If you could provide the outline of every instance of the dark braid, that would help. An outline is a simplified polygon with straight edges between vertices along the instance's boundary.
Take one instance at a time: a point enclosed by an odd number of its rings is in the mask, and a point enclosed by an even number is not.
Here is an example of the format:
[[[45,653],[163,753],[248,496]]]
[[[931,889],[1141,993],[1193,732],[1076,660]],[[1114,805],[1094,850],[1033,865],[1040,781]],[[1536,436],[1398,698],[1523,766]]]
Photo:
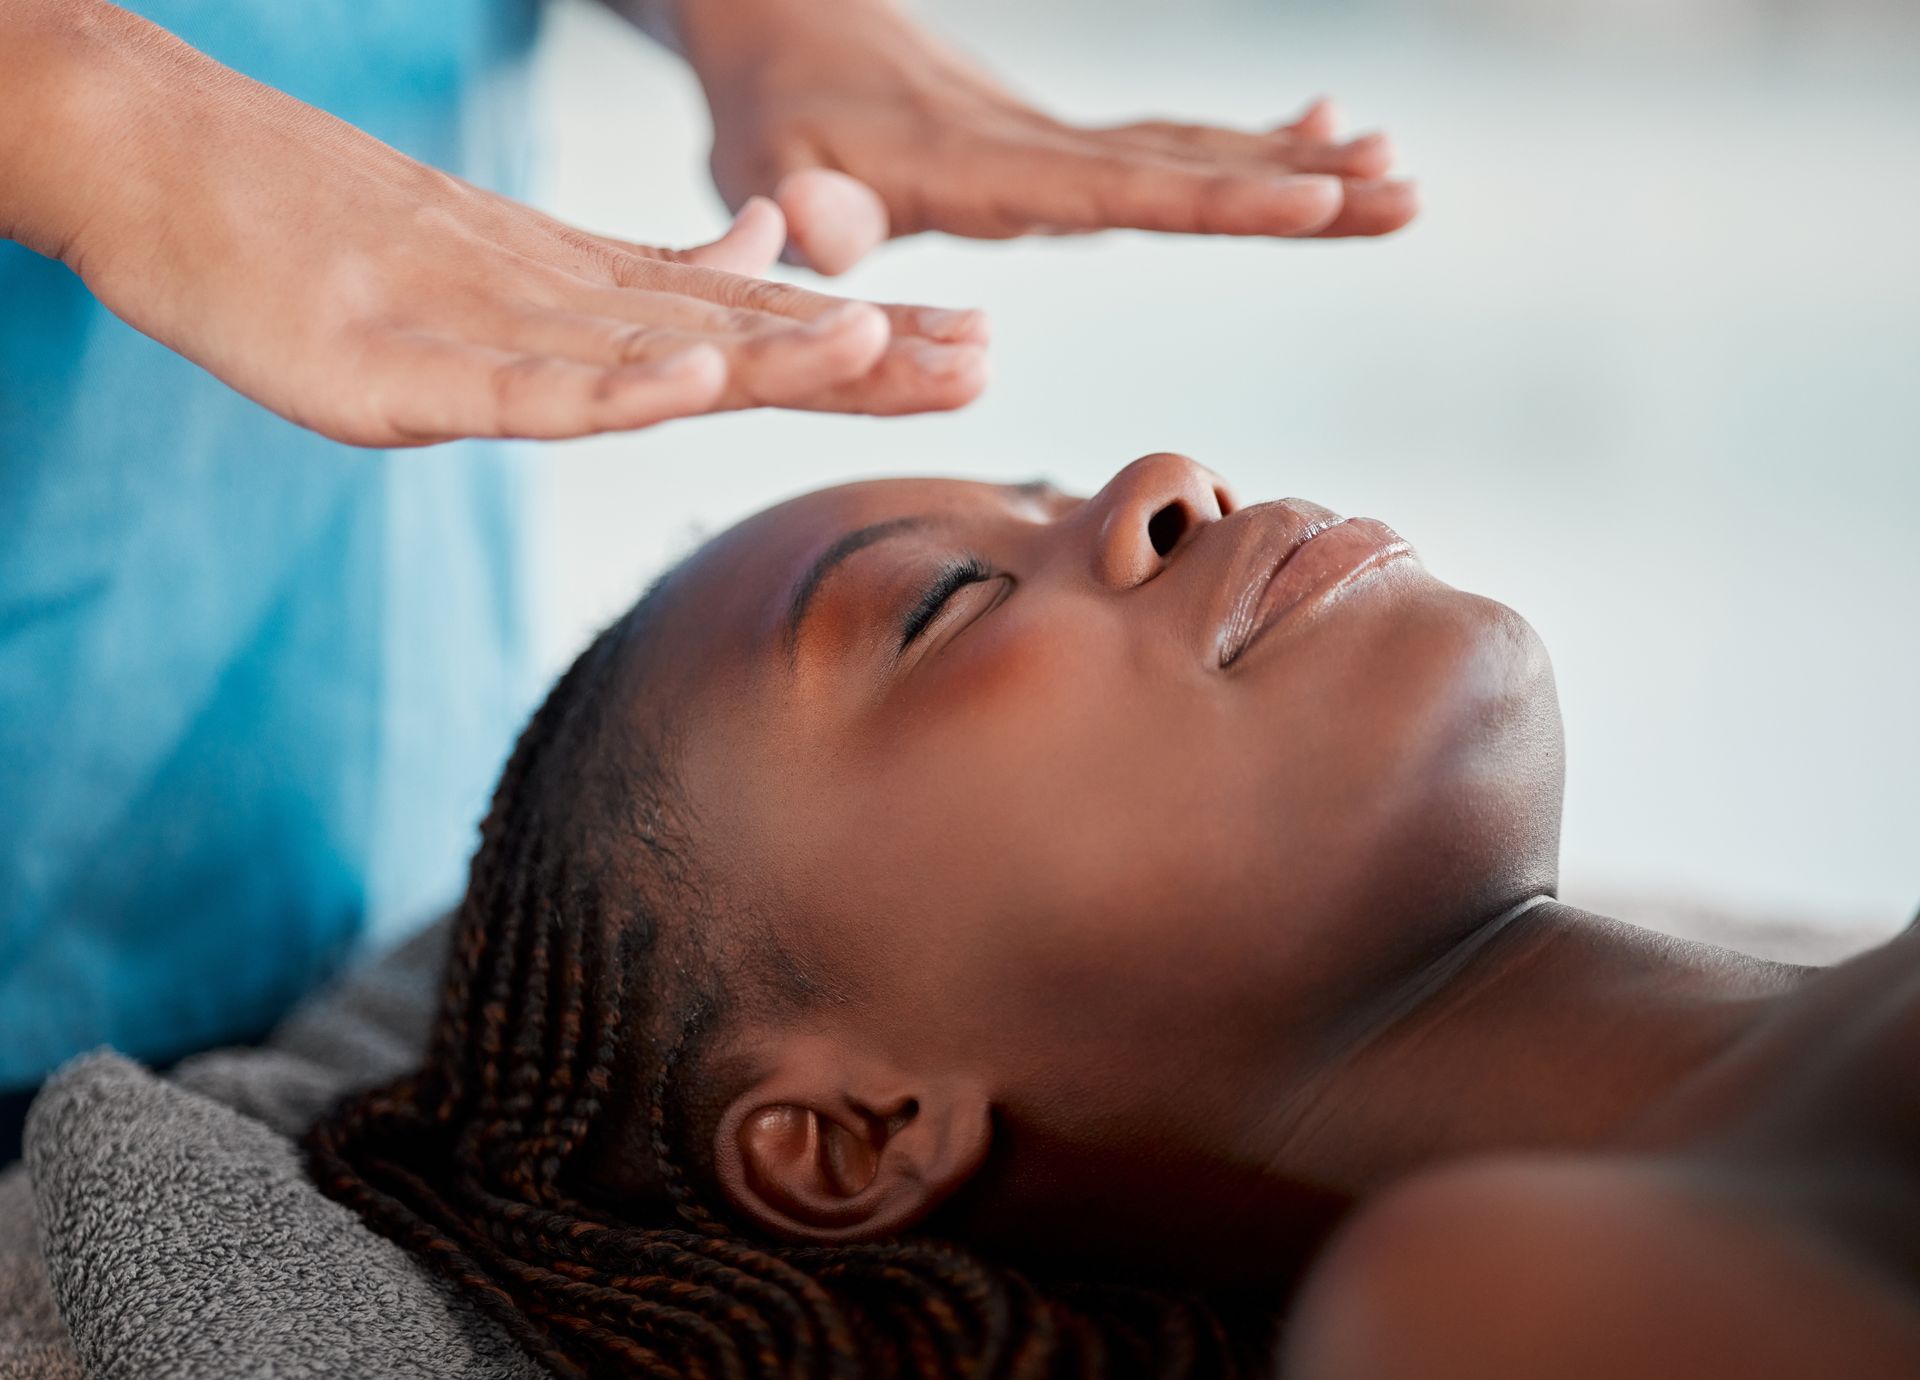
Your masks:
[[[687,850],[675,830],[663,734],[647,735],[614,715],[622,661],[641,643],[654,595],[594,642],[561,679],[523,733],[495,793],[451,940],[440,1013],[422,1070],[396,1083],[348,1098],[307,1135],[310,1172],[320,1187],[464,1289],[556,1374],[685,1377],[1082,1377],[1264,1374],[1270,1367],[1274,1320],[1267,1308],[1228,1308],[1202,1299],[1091,1285],[1042,1287],[955,1246],[922,1239],[828,1248],[761,1244],[731,1230],[704,1198],[683,1155],[695,1141],[688,1085],[725,1007],[697,986],[699,938],[666,934],[657,917],[697,911]],[[584,1189],[583,1163],[615,1122],[645,1126],[662,1198],[650,1207],[609,1206]]]

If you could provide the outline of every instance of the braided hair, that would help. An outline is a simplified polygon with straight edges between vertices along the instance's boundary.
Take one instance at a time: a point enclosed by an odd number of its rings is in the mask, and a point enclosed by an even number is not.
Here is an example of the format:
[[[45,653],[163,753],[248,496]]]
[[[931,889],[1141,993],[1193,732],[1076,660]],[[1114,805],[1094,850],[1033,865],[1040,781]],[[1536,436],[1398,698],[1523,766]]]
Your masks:
[[[642,695],[612,693],[632,681],[658,588],[582,653],[528,724],[498,784],[454,928],[436,1024],[420,1071],[345,1100],[306,1135],[309,1171],[320,1188],[463,1289],[554,1374],[738,1380],[750,1378],[1230,1376],[1270,1371],[1275,1331],[1273,1308],[1109,1285],[1036,1281],[933,1237],[827,1247],[758,1242],[726,1221],[696,1159],[701,1053],[729,1010],[698,939],[706,912],[671,771],[671,733],[635,722]],[[592,1164],[609,1142],[646,1143],[654,1160],[649,1191],[611,1199],[593,1186]]]

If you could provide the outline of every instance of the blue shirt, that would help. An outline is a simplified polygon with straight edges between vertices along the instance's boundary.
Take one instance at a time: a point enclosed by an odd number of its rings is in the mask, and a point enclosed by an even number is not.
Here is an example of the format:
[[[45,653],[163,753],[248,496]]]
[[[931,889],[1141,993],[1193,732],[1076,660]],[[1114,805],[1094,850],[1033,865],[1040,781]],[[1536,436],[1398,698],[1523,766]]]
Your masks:
[[[519,582],[523,511],[517,456],[476,443],[385,455],[338,446],[282,421],[109,315],[64,266],[0,241],[0,1090],[31,1085],[66,1056],[104,1041],[150,1061],[254,1034],[337,965],[368,929],[393,931],[454,900],[493,777],[530,698]],[[511,191],[523,164],[533,0],[137,0],[131,6],[222,62],[328,110],[429,163]]]

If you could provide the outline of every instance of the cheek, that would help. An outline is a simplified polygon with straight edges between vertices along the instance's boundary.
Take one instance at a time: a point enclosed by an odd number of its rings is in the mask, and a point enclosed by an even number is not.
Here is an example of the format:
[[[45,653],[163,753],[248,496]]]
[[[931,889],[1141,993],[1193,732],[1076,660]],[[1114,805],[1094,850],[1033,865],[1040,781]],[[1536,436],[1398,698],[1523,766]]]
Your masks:
[[[914,670],[912,686],[833,753],[831,788],[808,815],[812,855],[847,859],[838,890],[867,928],[870,945],[895,952],[898,966],[923,972],[929,984],[986,992],[1083,969],[1110,953],[1110,939],[1132,930],[1164,935],[1185,927],[1192,842],[1180,834],[1203,795],[1194,730],[1205,723],[1170,655],[1091,616],[1047,625],[1009,620],[990,637],[963,637]]]
[[[881,850],[898,862],[867,873],[871,914],[918,917],[908,933],[877,934],[941,1001],[966,992],[960,1019],[1014,1020],[1027,1031],[1069,1007],[1095,1028],[1177,1019],[1218,984],[1214,969],[1243,955],[1225,943],[1227,911],[1247,906],[1260,831],[1246,742],[1217,676],[1183,665],[1173,650],[1123,636],[1092,618],[1043,630],[1013,624],[942,662],[877,733],[845,758],[843,850]]]

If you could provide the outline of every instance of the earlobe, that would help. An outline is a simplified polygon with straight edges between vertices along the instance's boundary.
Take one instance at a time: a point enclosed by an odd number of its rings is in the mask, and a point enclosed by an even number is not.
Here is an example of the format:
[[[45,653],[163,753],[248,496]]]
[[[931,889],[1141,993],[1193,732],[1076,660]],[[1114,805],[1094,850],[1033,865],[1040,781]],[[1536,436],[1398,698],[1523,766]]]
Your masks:
[[[833,1058],[802,1058],[747,1088],[723,1113],[715,1131],[715,1171],[733,1210],[776,1236],[819,1242],[870,1240],[895,1235],[916,1225],[969,1180],[984,1160],[991,1135],[990,1101],[977,1085],[966,1079],[907,1080],[883,1070]]]

